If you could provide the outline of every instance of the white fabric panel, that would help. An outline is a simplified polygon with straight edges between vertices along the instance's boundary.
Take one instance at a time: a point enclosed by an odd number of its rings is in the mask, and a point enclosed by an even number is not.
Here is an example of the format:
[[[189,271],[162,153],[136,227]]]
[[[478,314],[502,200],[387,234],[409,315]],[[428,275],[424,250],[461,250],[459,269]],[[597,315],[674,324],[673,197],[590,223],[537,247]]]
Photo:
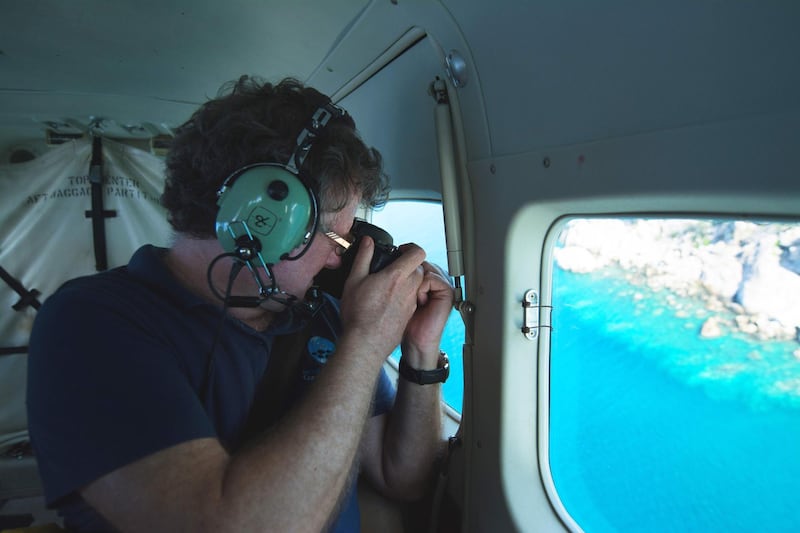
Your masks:
[[[0,265],[29,290],[37,289],[41,294],[38,298],[41,303],[67,279],[96,272],[91,218],[86,217],[85,212],[91,209],[91,187],[88,177],[92,151],[91,139],[65,143],[31,162],[0,166]],[[116,217],[105,219],[108,264],[110,268],[127,263],[134,250],[144,243],[167,245],[171,234],[163,209],[158,203],[164,182],[163,160],[147,152],[103,139],[104,210],[116,210]],[[0,356],[0,442],[27,428],[25,409],[26,354]],[[36,312],[32,306],[18,312],[11,308],[21,298],[5,283],[0,280],[0,347],[26,346]]]

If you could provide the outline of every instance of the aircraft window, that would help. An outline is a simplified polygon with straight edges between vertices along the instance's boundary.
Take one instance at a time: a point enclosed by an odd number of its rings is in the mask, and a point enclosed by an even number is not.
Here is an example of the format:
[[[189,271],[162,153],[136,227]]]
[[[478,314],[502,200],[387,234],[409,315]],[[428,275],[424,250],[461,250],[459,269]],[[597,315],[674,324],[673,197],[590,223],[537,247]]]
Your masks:
[[[620,218],[616,219],[574,219],[564,224],[553,250],[548,440],[550,473],[559,501],[575,522],[586,531],[789,531],[799,524],[796,497],[800,489],[800,225],[730,220]]]
[[[425,249],[428,261],[447,269],[447,256],[442,207],[440,202],[427,200],[389,200],[384,207],[372,213],[372,222],[386,230],[392,235],[395,244],[414,242]],[[441,347],[448,354],[450,361],[450,376],[442,388],[444,399],[448,406],[460,414],[462,410],[463,394],[463,371],[462,348],[465,330],[463,322],[457,311],[453,310],[444,330]],[[390,357],[399,362],[399,347]]]

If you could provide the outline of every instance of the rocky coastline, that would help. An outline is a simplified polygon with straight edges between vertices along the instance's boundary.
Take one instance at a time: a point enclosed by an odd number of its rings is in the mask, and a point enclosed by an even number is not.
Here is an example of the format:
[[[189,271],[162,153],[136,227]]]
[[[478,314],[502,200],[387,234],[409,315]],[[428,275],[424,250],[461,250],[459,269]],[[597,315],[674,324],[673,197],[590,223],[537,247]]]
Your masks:
[[[554,256],[559,267],[578,273],[588,273],[610,268],[620,268],[631,283],[645,285],[653,290],[668,290],[678,296],[699,299],[710,313],[697,333],[706,338],[718,337],[736,330],[761,340],[794,341],[799,344],[792,354],[800,361],[800,228],[797,224],[671,219],[581,219],[570,221],[562,232]]]

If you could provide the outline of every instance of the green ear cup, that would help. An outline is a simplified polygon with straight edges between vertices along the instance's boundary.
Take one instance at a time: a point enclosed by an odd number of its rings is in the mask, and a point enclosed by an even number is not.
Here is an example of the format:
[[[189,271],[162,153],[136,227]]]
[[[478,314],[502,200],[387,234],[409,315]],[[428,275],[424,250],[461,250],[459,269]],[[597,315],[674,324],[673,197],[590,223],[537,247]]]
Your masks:
[[[242,237],[251,237],[259,241],[263,260],[268,264],[275,264],[297,247],[307,242],[313,230],[316,216],[316,202],[310,189],[294,174],[281,165],[265,163],[246,167],[238,171],[228,178],[220,191],[217,203],[219,207],[216,222],[216,234],[225,252],[233,252],[237,250],[236,240]]]

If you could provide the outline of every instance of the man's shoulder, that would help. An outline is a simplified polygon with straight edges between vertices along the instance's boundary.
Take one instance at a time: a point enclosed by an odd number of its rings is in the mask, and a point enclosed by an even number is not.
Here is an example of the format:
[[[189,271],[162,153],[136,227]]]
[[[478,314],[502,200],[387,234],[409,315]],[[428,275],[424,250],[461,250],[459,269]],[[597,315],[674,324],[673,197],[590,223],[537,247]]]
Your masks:
[[[159,265],[158,248],[145,246],[136,251],[129,264],[71,279],[62,284],[45,302],[44,306],[53,305],[57,302],[61,305],[84,304],[96,303],[104,307],[113,307],[117,305],[129,306],[134,302],[142,306],[149,301],[156,301],[167,295],[164,267]]]
[[[65,282],[51,295],[44,302],[40,314],[53,307],[63,308],[75,305],[85,306],[94,303],[106,302],[111,303],[117,302],[129,294],[135,294],[140,288],[140,284],[127,273],[127,267],[120,267],[110,270],[74,278]]]
[[[109,309],[134,304],[141,305],[148,301],[152,301],[158,296],[155,292],[149,289],[147,285],[129,273],[125,265],[114,269],[72,279],[66,282],[50,296],[46,299],[40,312],[47,312],[50,308],[59,307],[62,312],[71,308],[79,307],[82,313],[91,313],[92,309]]]
[[[176,302],[170,302],[174,297],[169,291],[161,289],[146,279],[133,274],[128,264],[97,273],[71,279],[62,284],[54,293],[45,299],[42,306],[37,313],[32,334],[48,333],[72,329],[81,330],[89,325],[135,323],[141,326],[152,325],[154,321],[162,321],[171,316],[181,315],[167,310],[176,308]]]

